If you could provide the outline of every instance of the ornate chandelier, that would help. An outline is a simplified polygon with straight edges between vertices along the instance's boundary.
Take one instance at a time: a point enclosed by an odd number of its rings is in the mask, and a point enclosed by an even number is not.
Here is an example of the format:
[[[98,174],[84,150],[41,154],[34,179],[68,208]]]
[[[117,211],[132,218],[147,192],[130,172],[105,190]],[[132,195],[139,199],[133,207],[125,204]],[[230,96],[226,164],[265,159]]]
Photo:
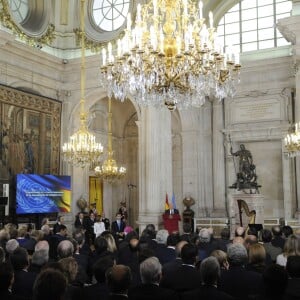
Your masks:
[[[288,156],[292,158],[293,157],[300,155],[300,122],[298,123],[296,123],[295,126],[294,132],[287,134],[287,135],[284,140],[285,146],[288,152]]]
[[[239,80],[239,74],[241,66],[239,62],[239,55],[232,52],[223,53],[223,47],[217,43],[215,29],[213,25],[213,16],[210,11],[209,18],[210,25],[208,29],[202,14],[203,2],[201,0],[197,6],[192,0],[153,0],[146,4],[137,6],[137,14],[134,29],[131,25],[131,14],[127,18],[127,26],[123,39],[117,41],[117,56],[114,58],[111,42],[107,47],[102,49],[101,82],[108,92],[109,97],[113,96],[122,102],[130,94],[139,105],[152,105],[158,107],[166,105],[170,110],[197,107],[205,103],[206,98],[212,96],[221,99],[233,96],[236,92],[235,85]]]
[[[116,160],[113,159],[112,138],[112,121],[111,102],[111,98],[109,98],[108,103],[108,157],[104,162],[102,166],[96,166],[95,171],[95,175],[110,183],[111,183],[117,180],[124,178],[126,174],[126,168],[122,166],[118,167]]]
[[[98,162],[100,156],[103,152],[103,146],[95,141],[95,136],[88,131],[87,122],[87,113],[84,108],[85,100],[85,81],[86,77],[85,62],[85,39],[84,16],[84,10],[85,0],[81,0],[81,13],[80,17],[81,29],[81,87],[80,110],[80,126],[79,130],[70,137],[69,142],[65,143],[62,148],[63,158],[66,161],[71,164],[82,167],[82,168]]]

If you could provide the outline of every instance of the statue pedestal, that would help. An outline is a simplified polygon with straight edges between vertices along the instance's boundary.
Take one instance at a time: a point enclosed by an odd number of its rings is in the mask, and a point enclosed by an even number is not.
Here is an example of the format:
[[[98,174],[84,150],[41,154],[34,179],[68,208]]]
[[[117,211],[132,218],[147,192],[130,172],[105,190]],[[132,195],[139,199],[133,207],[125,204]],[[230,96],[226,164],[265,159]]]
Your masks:
[[[229,210],[231,230],[231,237],[234,237],[234,232],[236,227],[240,226],[240,217],[238,204],[237,200],[241,199],[245,201],[248,205],[249,211],[255,210],[256,212],[255,224],[264,224],[264,196],[260,194],[248,194],[241,192],[237,191],[229,196]],[[243,228],[247,228],[249,222],[249,218],[243,209],[242,218]]]

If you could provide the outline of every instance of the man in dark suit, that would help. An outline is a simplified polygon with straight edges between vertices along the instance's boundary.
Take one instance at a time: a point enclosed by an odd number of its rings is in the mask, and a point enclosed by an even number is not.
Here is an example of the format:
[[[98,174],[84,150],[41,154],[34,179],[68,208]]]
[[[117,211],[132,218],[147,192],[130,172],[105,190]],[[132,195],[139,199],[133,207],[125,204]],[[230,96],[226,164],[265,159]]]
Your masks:
[[[60,225],[63,225],[64,224],[64,220],[63,216],[58,216],[57,218],[57,222],[54,224],[53,229],[53,234],[56,234],[59,230]]]
[[[105,282],[106,279],[105,276],[106,271],[114,265],[114,261],[110,256],[106,256],[101,258],[93,265],[92,270],[94,276],[97,282],[94,284],[89,285],[84,287],[83,290],[83,299],[95,300],[102,299],[107,299],[109,293],[108,288]]]
[[[126,228],[126,224],[122,219],[122,217],[120,213],[117,213],[116,216],[116,220],[112,222],[111,226],[111,230],[114,236],[118,239],[123,239],[125,235],[124,232],[125,226]]]
[[[260,273],[246,270],[244,265],[248,262],[248,257],[246,248],[241,244],[230,244],[227,251],[229,264],[229,270],[222,272],[219,283],[219,289],[229,294],[237,299],[245,299],[256,296],[261,293],[262,287],[263,285],[262,276]]]
[[[12,288],[12,293],[18,297],[22,297],[25,299],[32,299],[32,291],[34,282],[36,278],[37,274],[32,272],[28,272],[29,264],[29,259],[27,250],[19,246],[10,256],[10,260],[12,265],[14,269],[14,282]]]
[[[84,214],[81,212],[80,211],[76,217],[74,224],[74,227],[77,228],[82,228],[83,230],[84,226]]]
[[[100,221],[101,220],[104,224],[105,226],[105,230],[110,230],[110,221],[109,219],[105,217],[105,215],[104,210],[101,215]]]
[[[178,271],[182,264],[181,253],[181,251],[184,245],[188,244],[188,242],[186,241],[181,241],[177,243],[175,248],[176,258],[175,260],[169,262],[164,264],[163,267],[162,271],[163,277],[169,277],[169,274],[171,274]]]
[[[202,280],[202,284],[201,287],[191,291],[188,291],[182,294],[181,297],[182,300],[206,299],[221,300],[233,300],[233,297],[217,289],[217,283],[220,277],[220,266],[218,260],[212,256],[205,259],[201,262],[200,268],[200,272]]]
[[[14,298],[12,294],[11,289],[13,284],[14,276],[14,272],[13,268],[10,263],[5,262],[1,262],[0,265],[0,299],[11,300],[15,299]]]
[[[179,299],[177,294],[172,290],[159,287],[159,283],[161,278],[161,272],[162,268],[157,257],[150,257],[142,262],[140,265],[140,272],[142,284],[130,290],[129,291],[129,298],[133,300],[150,300],[154,299],[159,300],[175,300]]]
[[[128,299],[128,290],[130,286],[131,282],[131,273],[130,268],[124,265],[115,265],[106,271],[106,281],[109,291],[109,295],[108,300],[123,300]]]
[[[183,246],[181,251],[182,265],[178,268],[177,272],[169,273],[168,276],[163,275],[161,282],[161,287],[168,288],[178,292],[179,293],[185,292],[185,291],[198,288],[201,283],[201,278],[200,273],[195,267],[196,257],[198,253],[196,246],[188,243]]]
[[[174,209],[172,204],[169,204],[169,209],[165,210],[165,214],[174,215],[175,214],[179,214],[178,208],[177,210],[176,208]]]

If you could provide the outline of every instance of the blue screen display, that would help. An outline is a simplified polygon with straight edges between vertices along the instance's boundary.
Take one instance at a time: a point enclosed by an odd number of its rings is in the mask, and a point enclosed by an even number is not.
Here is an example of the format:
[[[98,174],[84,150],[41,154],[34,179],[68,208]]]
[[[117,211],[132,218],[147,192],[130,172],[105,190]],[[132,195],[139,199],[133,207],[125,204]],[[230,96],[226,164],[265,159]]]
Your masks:
[[[49,213],[70,212],[71,202],[71,177],[69,176],[41,175],[33,174],[17,174],[17,183],[16,200],[17,204],[16,213],[18,214]]]

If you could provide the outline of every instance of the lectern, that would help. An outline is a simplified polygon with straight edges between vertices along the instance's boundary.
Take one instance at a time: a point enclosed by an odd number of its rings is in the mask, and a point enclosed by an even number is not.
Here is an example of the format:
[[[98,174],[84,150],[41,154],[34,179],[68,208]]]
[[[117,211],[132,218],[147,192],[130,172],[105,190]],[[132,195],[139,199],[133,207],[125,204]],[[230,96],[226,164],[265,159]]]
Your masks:
[[[179,221],[181,221],[181,219],[180,214],[176,213],[177,214],[172,214],[164,213],[163,215],[164,227],[167,231],[168,229],[169,234],[171,234],[175,232],[179,232]]]

